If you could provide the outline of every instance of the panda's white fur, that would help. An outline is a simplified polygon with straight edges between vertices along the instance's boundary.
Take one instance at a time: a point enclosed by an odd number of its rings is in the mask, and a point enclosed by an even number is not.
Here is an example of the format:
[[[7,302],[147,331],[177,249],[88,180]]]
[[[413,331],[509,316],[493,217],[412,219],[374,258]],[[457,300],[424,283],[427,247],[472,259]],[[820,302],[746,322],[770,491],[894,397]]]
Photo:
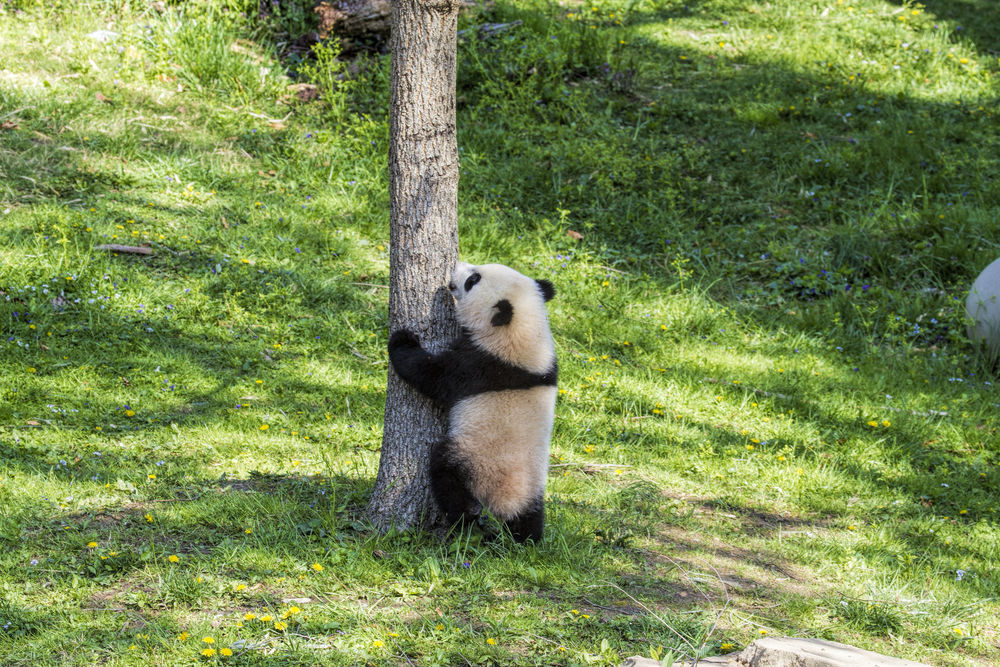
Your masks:
[[[409,330],[396,331],[390,339],[390,358],[398,374],[421,392],[443,404],[449,411],[448,437],[432,447],[430,466],[432,491],[443,515],[452,523],[474,517],[483,505],[505,522],[516,540],[541,539],[544,512],[542,500],[547,476],[549,443],[553,425],[557,374],[555,350],[544,303],[555,294],[551,283],[535,280],[499,263],[476,266],[460,262],[452,272],[449,288],[455,300],[455,313],[463,334],[439,355],[427,353]]]
[[[462,400],[452,407],[449,422],[449,436],[455,447],[455,453],[465,461],[470,470],[469,487],[474,496],[500,518],[506,520],[514,518],[544,493],[548,469],[549,444],[553,423],[556,386],[540,386],[531,389],[485,392]]]
[[[460,326],[467,329],[473,341],[483,349],[514,365],[536,373],[545,373],[555,361],[555,349],[548,322],[545,299],[536,280],[529,278],[506,266],[498,264],[475,266],[460,262],[453,271],[451,282],[455,287],[452,291],[456,306],[456,316]],[[496,314],[495,304],[504,300],[510,302],[516,314],[516,322],[504,327],[491,325],[491,320]],[[468,290],[463,289],[469,277],[477,273],[482,277]]]

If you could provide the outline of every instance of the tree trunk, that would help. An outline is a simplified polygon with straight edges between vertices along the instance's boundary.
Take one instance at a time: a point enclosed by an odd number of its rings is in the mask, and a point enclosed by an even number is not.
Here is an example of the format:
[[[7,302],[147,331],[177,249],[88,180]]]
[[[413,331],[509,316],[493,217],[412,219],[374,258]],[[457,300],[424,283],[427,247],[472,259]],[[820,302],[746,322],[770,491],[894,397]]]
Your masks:
[[[390,186],[390,272],[389,329],[410,328],[430,351],[437,351],[457,333],[451,298],[445,286],[458,255],[457,214],[458,162],[455,111],[456,37],[459,0],[393,0],[389,170]],[[445,417],[430,401],[402,382],[390,366],[379,471],[368,507],[368,516],[379,529],[408,529],[432,517],[427,468],[429,445],[444,436]]]

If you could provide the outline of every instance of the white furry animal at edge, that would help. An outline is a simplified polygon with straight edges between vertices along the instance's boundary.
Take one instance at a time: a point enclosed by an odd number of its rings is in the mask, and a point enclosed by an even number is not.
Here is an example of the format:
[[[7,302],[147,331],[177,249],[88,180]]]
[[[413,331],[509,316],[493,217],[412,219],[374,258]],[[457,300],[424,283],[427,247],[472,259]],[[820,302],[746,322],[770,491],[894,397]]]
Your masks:
[[[548,468],[549,444],[553,424],[556,386],[539,386],[526,390],[508,390],[482,393],[463,399],[454,405],[450,437],[455,446],[455,452],[470,468],[471,493],[501,519],[511,519],[544,492]]]

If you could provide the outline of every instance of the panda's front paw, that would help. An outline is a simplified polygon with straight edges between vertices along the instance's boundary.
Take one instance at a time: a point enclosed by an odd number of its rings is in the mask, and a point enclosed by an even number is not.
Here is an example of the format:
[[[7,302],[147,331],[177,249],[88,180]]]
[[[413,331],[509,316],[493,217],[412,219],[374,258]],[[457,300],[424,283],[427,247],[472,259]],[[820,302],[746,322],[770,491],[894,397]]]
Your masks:
[[[390,353],[397,350],[416,347],[420,347],[419,339],[408,329],[401,329],[394,332],[390,337],[388,347]]]

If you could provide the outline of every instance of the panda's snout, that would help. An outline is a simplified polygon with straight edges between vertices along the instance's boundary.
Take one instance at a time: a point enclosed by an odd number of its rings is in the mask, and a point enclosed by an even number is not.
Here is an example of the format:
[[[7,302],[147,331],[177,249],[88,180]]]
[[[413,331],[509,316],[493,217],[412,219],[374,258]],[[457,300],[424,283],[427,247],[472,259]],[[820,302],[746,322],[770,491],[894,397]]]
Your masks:
[[[448,289],[453,292],[457,290],[457,286],[456,285],[453,281],[448,283]]]

